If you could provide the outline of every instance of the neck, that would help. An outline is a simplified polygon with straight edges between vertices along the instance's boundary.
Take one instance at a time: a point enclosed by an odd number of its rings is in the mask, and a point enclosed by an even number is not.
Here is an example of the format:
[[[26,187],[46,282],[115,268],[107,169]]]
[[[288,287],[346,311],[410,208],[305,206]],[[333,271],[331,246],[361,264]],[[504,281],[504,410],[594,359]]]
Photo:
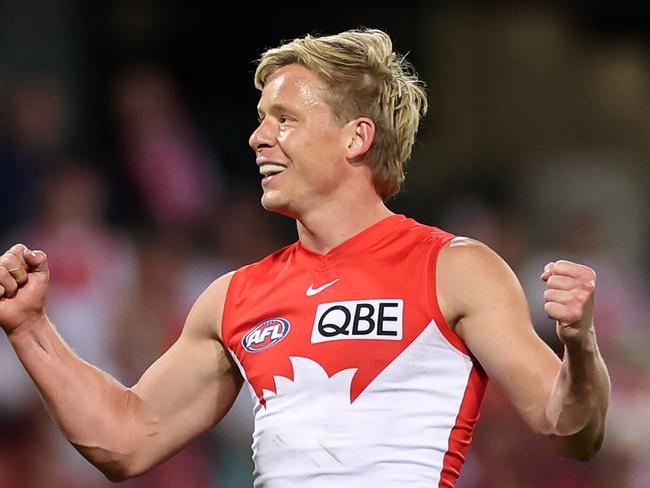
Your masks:
[[[303,246],[315,252],[324,254],[355,235],[394,213],[388,209],[379,198],[377,201],[358,207],[338,208],[329,204],[326,208],[318,208],[308,214],[297,219],[297,227],[299,239]]]

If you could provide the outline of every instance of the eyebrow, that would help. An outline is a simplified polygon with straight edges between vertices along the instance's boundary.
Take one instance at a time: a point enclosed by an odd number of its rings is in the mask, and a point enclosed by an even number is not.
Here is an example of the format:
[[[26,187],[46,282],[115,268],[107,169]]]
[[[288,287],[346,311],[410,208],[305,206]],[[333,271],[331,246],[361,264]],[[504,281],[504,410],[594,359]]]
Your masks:
[[[280,104],[272,104],[269,108],[268,112],[289,112],[293,114],[297,111],[296,110],[284,104],[278,103]],[[265,111],[258,104],[257,108],[257,112],[259,117],[263,117],[265,115]]]

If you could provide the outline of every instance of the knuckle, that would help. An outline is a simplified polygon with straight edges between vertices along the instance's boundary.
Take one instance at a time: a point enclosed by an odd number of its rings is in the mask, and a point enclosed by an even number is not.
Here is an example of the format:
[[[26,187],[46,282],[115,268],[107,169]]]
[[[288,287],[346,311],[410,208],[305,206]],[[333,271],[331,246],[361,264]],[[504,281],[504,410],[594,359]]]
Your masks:
[[[581,276],[582,276],[587,280],[595,280],[596,276],[596,272],[590,267],[585,265],[577,265],[579,270],[581,271]]]
[[[565,289],[569,289],[573,287],[575,285],[575,281],[573,278],[569,277],[563,277],[562,281],[562,285],[563,285]]]
[[[13,245],[6,254],[11,255],[17,258],[22,258],[24,250],[28,247],[21,243]]]
[[[559,291],[566,291],[572,289],[573,282],[569,279],[565,277],[560,276],[556,276],[554,280],[550,282],[548,288]]]
[[[0,257],[0,264],[8,269],[13,269],[19,266],[20,263],[18,262],[17,257],[10,253],[8,253]]]
[[[556,303],[552,302],[548,302],[544,304],[544,310],[546,314],[552,317],[554,317],[557,315],[554,311],[556,307]]]
[[[560,271],[565,271],[568,269],[570,269],[575,266],[575,263],[564,259],[562,260],[558,260],[556,263],[556,267],[560,269]]]

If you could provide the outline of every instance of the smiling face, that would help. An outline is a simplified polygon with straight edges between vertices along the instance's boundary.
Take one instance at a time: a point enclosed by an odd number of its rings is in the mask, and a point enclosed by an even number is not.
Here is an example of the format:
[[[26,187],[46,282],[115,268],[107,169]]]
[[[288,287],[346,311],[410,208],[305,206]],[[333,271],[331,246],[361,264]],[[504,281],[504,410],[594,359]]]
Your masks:
[[[249,139],[249,143],[256,153],[256,161],[263,176],[262,185],[264,191],[261,202],[265,209],[297,218],[314,208],[336,197],[337,192],[342,191],[341,184],[353,175],[353,167],[347,160],[347,151],[354,136],[354,128],[350,124],[342,125],[337,122],[330,106],[323,101],[327,86],[318,76],[301,65],[291,64],[280,68],[271,75],[263,89],[258,107],[260,123]]]

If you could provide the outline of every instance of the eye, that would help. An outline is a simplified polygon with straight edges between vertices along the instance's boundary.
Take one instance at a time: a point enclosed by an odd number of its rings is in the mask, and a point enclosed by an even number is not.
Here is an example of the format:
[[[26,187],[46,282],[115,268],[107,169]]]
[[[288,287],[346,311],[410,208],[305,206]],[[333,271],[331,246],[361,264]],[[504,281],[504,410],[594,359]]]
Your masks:
[[[282,124],[286,123],[290,121],[290,119],[289,117],[285,115],[281,115],[279,118],[279,122]]]

